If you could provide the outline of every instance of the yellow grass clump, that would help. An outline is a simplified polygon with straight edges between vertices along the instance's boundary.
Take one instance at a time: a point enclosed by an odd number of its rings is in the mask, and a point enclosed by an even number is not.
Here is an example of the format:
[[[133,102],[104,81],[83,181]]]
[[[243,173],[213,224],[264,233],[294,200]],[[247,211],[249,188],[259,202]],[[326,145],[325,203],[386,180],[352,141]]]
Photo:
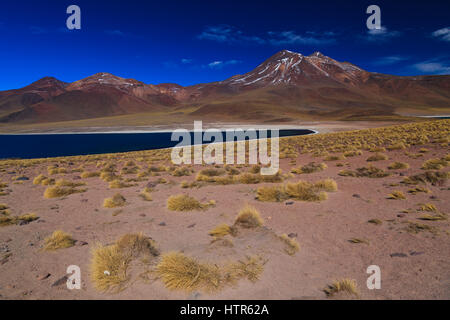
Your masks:
[[[88,172],[86,171],[80,174],[81,178],[87,178],[100,177],[101,173],[99,172]]]
[[[228,224],[222,223],[224,224],[221,224],[212,229],[208,234],[211,236],[218,238],[223,237],[227,235],[232,235],[233,237],[236,233],[236,229],[232,226],[226,225]]]
[[[408,190],[408,193],[410,193],[414,195],[418,193],[431,193],[431,191],[430,190],[426,188],[421,186],[418,186]]]
[[[151,189],[149,188],[145,188],[140,194],[139,196],[144,200],[147,201],[152,201],[153,199],[152,200]]]
[[[72,247],[75,243],[75,241],[70,234],[64,232],[60,230],[58,230],[53,232],[53,234],[45,239],[44,240],[44,245],[43,250],[48,251],[53,251],[59,249]]]
[[[207,209],[211,207],[215,206],[215,201],[211,200],[207,203],[201,203],[197,200],[189,195],[182,194],[178,195],[170,196],[167,201],[167,208],[172,211],[184,211],[203,210]]]
[[[106,208],[112,208],[121,207],[125,206],[126,202],[126,198],[121,195],[122,194],[116,193],[113,197],[105,199],[103,205]]]
[[[291,170],[292,173],[301,174],[307,174],[322,171],[326,169],[327,167],[328,166],[324,163],[321,163],[317,164],[313,162],[310,163],[305,165],[298,168],[295,168]]]
[[[327,296],[331,297],[339,293],[343,293],[345,294],[359,296],[358,290],[357,289],[357,285],[355,280],[347,279],[341,279],[343,280],[339,280],[335,281],[330,285],[326,288],[324,290]]]
[[[292,238],[291,238],[286,234],[282,234],[282,235],[278,237],[288,246],[285,248],[285,252],[290,255],[293,255],[300,250],[300,246],[296,240]]]
[[[377,153],[374,155],[369,157],[366,161],[369,162],[380,161],[389,159],[388,158],[388,156],[384,154],[378,153]]]
[[[236,283],[239,279],[246,278],[253,282],[258,279],[263,270],[263,263],[259,257],[247,257],[247,260],[232,263],[221,267],[216,264],[202,262],[178,252],[169,252],[163,256],[156,269],[166,287],[172,290],[178,290],[190,292],[195,291],[215,292],[228,285]]]
[[[443,159],[430,159],[424,162],[421,168],[425,170],[440,170],[448,166],[449,165],[449,161],[445,160],[445,158],[441,158]]]
[[[410,167],[408,163],[400,162],[394,162],[388,166],[388,169],[395,170],[405,169],[409,169],[409,167]]]
[[[62,197],[70,195],[76,193],[82,193],[86,191],[88,189],[78,189],[71,187],[67,187],[53,186],[47,188],[44,193],[44,198],[45,198],[49,199]]]
[[[113,189],[115,188],[117,189],[122,188],[126,188],[134,186],[134,184],[129,184],[118,179],[115,179],[109,183],[109,188]]]
[[[259,212],[256,208],[255,208],[251,206],[247,205],[242,209],[241,209],[237,216],[235,220],[235,225],[237,225],[241,226],[245,228],[255,228],[263,226],[264,222],[264,221]]]
[[[396,191],[392,192],[392,193],[388,195],[388,199],[397,200],[405,200],[406,198],[406,197],[402,191]]]
[[[123,236],[113,244],[108,246],[97,245],[92,251],[91,272],[91,278],[96,288],[101,291],[112,291],[117,292],[123,290],[130,279],[130,275],[128,272],[133,261],[141,257],[141,263],[159,255],[159,251],[156,247],[156,243],[150,238],[145,236],[141,233],[137,234],[128,234]]]

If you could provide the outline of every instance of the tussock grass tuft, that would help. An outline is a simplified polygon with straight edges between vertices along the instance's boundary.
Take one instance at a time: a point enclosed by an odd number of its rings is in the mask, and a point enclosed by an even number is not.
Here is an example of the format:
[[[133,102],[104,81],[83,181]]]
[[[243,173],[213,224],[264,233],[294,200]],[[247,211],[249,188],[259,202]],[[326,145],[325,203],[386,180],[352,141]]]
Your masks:
[[[99,172],[86,172],[86,171],[80,174],[81,178],[87,178],[100,177],[101,173]]]
[[[98,245],[92,252],[91,271],[91,278],[96,288],[101,291],[112,291],[117,292],[123,290],[130,279],[128,271],[133,261],[141,257],[143,262],[159,255],[159,251],[156,247],[156,243],[150,238],[145,236],[141,233],[137,234],[127,234],[118,239],[114,244],[107,246]]]
[[[434,215],[428,214],[424,214],[419,217],[420,220],[433,221],[438,221],[447,220],[448,218],[448,216],[446,214],[442,213],[438,213]]]
[[[287,194],[284,192],[284,188],[280,186],[272,186],[268,187],[261,187],[257,189],[257,194],[256,198],[260,201],[265,202],[280,202],[285,200],[289,198]]]
[[[434,212],[438,212],[438,211],[437,207],[433,204],[428,203],[426,204],[422,204],[420,205],[418,210],[421,211]]]
[[[382,221],[378,219],[372,219],[367,222],[373,224],[377,225],[381,225],[382,223]]]
[[[221,224],[212,229],[208,234],[211,236],[218,238],[223,237],[228,235],[232,235],[232,236],[236,235],[236,229],[232,226],[226,225],[228,224],[222,223],[224,224]]]
[[[389,176],[390,174],[379,168],[372,166],[368,166],[370,167],[365,167],[359,168],[355,171],[349,170],[343,170],[339,172],[340,177],[341,176],[361,177],[376,178],[381,178]]]
[[[450,172],[428,171],[424,173],[408,177],[403,180],[402,183],[410,185],[413,185],[421,183],[430,183],[433,185],[440,185],[444,183],[448,180],[450,176]]]
[[[392,192],[392,193],[388,195],[388,199],[397,200],[405,200],[406,198],[406,197],[402,191],[396,191]]]
[[[235,220],[235,225],[238,225],[245,228],[257,228],[263,226],[264,222],[258,210],[251,206],[247,205],[242,209],[241,209],[237,216]]]
[[[350,243],[357,244],[369,244],[369,241],[364,239],[356,238],[352,238],[348,240]]]
[[[167,208],[172,211],[187,211],[202,210],[207,209],[215,205],[215,201],[212,200],[207,203],[203,204],[194,198],[188,195],[182,194],[178,195],[170,196],[167,201]]]
[[[293,255],[300,250],[300,246],[296,240],[292,238],[291,238],[286,234],[282,234],[282,235],[278,237],[288,246],[285,248],[285,252],[290,255],[292,256]]]
[[[414,188],[408,190],[408,193],[410,193],[414,195],[418,193],[430,193],[432,192],[428,189],[424,187],[418,186]]]
[[[246,278],[253,282],[258,279],[263,270],[263,264],[259,257],[249,257],[244,261],[240,261],[232,263],[226,266],[220,267],[216,264],[204,263],[178,252],[169,252],[163,256],[156,269],[166,287],[171,290],[178,290],[190,292],[195,291],[215,292],[228,285],[235,284],[239,279]]]
[[[115,179],[109,183],[109,188],[113,189],[117,189],[124,188],[132,187],[135,185],[133,184],[129,184],[118,179]]]
[[[60,179],[56,181],[55,184],[56,187],[69,187],[74,188],[87,185],[84,183],[77,183],[69,181],[62,179]]]
[[[339,293],[343,293],[345,294],[359,296],[359,294],[357,288],[357,284],[355,280],[347,279],[341,279],[343,280],[339,280],[335,281],[330,285],[326,288],[324,290],[327,296],[331,297]]]
[[[376,154],[369,157],[366,161],[369,162],[379,161],[388,160],[388,156],[384,154],[378,153],[376,153]]]
[[[78,189],[71,187],[67,187],[53,186],[47,188],[44,193],[44,197],[48,199],[57,198],[67,196],[76,193],[82,193],[86,191],[88,189]]]
[[[408,163],[400,162],[394,162],[388,166],[388,169],[394,170],[409,169],[409,167],[410,167]]]
[[[152,201],[153,199],[152,200],[151,189],[149,188],[145,188],[140,194],[139,196],[144,200],[147,201]]]
[[[326,169],[327,167],[328,166],[324,163],[321,163],[317,164],[313,162],[312,162],[308,164],[300,167],[299,168],[295,168],[291,170],[292,173],[301,174],[307,174],[322,171]]]
[[[424,162],[421,168],[421,169],[428,170],[440,170],[448,166],[449,165],[449,161],[448,161],[444,158],[440,159],[431,159]]]
[[[429,226],[425,224],[418,223],[409,221],[407,227],[404,229],[409,233],[411,233],[416,234],[422,232],[427,231],[431,233],[436,234],[437,233],[437,229],[435,227]]]
[[[126,199],[121,194],[117,193],[111,198],[108,198],[104,200],[103,206],[106,208],[112,208],[121,207],[125,206],[126,202]]]
[[[48,251],[53,251],[59,249],[68,248],[74,246],[75,242],[71,235],[60,230],[56,230],[58,231],[54,231],[52,235],[48,237],[44,240],[44,245],[43,250]]]

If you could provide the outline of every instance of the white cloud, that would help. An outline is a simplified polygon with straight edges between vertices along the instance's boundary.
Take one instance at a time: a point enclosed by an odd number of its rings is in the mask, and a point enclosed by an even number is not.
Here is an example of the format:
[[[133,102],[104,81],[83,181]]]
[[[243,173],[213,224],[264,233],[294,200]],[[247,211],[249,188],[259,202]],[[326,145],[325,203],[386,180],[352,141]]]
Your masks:
[[[399,37],[402,33],[399,31],[392,30],[392,31],[387,29],[386,27],[382,26],[381,29],[374,29],[368,30],[365,39],[370,42],[384,42],[389,40],[393,38]]]
[[[214,61],[208,64],[207,66],[210,68],[214,69],[218,69],[228,65],[233,65],[241,63],[241,61],[239,60],[230,60],[226,61]]]
[[[184,64],[188,64],[192,63],[193,60],[192,59],[188,59],[184,58],[180,60],[182,61],[181,62]]]
[[[412,66],[416,69],[421,72],[426,73],[444,75],[450,74],[450,66],[440,62],[422,62],[414,65]]]
[[[307,32],[308,36],[298,34],[293,31],[289,31],[275,32],[271,31],[267,33],[270,37],[268,41],[270,43],[277,46],[282,45],[306,44],[307,45],[317,45],[330,44],[336,41],[332,38],[329,37],[335,34],[327,32],[322,35],[318,35],[317,33],[313,32]]]
[[[197,39],[214,41],[224,43],[243,43],[264,44],[268,44],[278,46],[298,44],[315,45],[328,44],[336,41],[332,37],[336,35],[333,31],[321,32],[307,31],[304,36],[293,31],[271,31],[267,32],[267,36],[263,37],[254,35],[247,35],[236,28],[228,25],[220,25],[218,26],[212,26],[206,27],[204,31],[199,36],[198,34]]]
[[[439,39],[445,41],[449,41],[450,43],[450,29],[449,27],[445,27],[447,28],[444,28],[437,30],[432,33],[432,36]]]

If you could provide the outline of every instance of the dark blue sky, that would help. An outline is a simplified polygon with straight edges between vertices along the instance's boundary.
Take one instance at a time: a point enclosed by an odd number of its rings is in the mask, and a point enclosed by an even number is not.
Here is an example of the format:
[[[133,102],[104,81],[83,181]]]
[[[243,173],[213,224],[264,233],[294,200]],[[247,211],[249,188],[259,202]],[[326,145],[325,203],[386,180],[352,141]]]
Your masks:
[[[173,82],[185,85],[221,80],[236,74],[248,72],[277,51],[287,49],[308,55],[317,50],[340,61],[349,61],[371,71],[401,75],[436,74],[450,74],[450,1],[408,1],[404,0],[370,1],[343,0],[337,1],[307,0],[288,1],[278,0],[204,1],[88,0],[18,0],[12,1],[2,0],[0,6],[0,90],[22,87],[44,76],[53,76],[69,83],[99,72],[109,72],[122,77],[133,78],[152,84]],[[370,35],[366,26],[366,8],[371,4],[380,5],[382,15],[382,31]],[[72,4],[80,5],[82,14],[82,30],[69,31],[66,27],[66,8]]]

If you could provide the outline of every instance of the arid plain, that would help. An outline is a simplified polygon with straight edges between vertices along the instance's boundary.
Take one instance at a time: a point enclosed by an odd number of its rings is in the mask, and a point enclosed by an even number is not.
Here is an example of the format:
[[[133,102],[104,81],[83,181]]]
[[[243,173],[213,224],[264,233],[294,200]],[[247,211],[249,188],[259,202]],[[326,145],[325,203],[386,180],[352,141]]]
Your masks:
[[[436,120],[353,131],[318,134],[310,136],[283,138],[280,143],[281,171],[272,177],[259,175],[260,166],[240,165],[211,166],[203,165],[174,166],[170,160],[170,150],[161,150],[48,159],[0,161],[0,299],[386,299],[450,299],[450,291],[449,192],[448,179],[450,120]],[[381,290],[369,290],[366,285],[367,269],[372,264],[381,268]],[[81,268],[81,290],[68,290],[66,268],[75,264]]]

